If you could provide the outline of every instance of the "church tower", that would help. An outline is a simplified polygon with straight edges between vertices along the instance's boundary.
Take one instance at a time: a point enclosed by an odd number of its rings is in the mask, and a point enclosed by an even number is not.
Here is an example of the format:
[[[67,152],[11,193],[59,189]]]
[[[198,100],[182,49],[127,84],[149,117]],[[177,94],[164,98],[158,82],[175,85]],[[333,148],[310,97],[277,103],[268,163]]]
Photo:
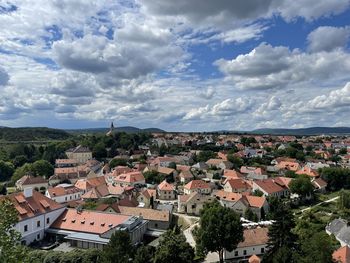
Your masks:
[[[106,136],[113,136],[114,130],[114,125],[112,120],[111,124],[110,129],[106,134]]]

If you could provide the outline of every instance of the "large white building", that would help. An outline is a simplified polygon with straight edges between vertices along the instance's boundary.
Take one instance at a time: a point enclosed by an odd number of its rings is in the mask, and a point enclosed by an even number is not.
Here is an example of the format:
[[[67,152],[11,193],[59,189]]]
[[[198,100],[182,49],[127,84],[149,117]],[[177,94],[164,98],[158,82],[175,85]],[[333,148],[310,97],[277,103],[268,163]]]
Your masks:
[[[65,207],[50,199],[38,192],[33,190],[33,188],[25,188],[23,192],[15,193],[5,196],[0,197],[0,202],[6,199],[10,200],[13,204],[18,213],[19,221],[14,228],[20,233],[22,237],[21,242],[23,245],[27,245],[37,240],[38,241],[43,239],[46,231],[52,224],[64,211]]]
[[[55,187],[51,188],[50,188],[46,191],[45,196],[59,203],[66,203],[72,201],[80,200],[82,195],[84,194],[83,190],[80,189],[70,184],[61,184]]]

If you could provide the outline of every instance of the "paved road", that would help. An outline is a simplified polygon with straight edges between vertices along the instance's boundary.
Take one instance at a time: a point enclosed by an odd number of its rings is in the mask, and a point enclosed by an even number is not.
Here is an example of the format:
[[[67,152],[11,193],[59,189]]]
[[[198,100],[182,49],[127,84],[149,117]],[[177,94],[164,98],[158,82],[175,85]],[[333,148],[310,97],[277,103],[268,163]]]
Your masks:
[[[310,210],[310,209],[323,204],[326,203],[332,202],[338,199],[340,197],[338,196],[335,197],[330,199],[319,203],[315,205],[301,210],[302,214],[304,211]]]

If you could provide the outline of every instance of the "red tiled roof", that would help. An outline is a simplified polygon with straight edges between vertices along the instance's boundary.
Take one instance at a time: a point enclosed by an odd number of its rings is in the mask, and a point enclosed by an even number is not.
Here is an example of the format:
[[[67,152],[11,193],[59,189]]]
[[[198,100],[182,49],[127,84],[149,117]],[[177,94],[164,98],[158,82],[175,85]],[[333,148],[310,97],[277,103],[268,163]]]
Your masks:
[[[344,246],[340,248],[333,253],[332,256],[335,261],[341,263],[350,263],[350,248],[348,246]]]
[[[273,180],[269,179],[265,179],[267,180],[258,180],[254,182],[256,184],[262,189],[269,194],[270,194],[283,191],[284,190],[280,185],[276,184]]]
[[[191,181],[184,186],[184,188],[189,190],[194,189],[210,189],[210,185],[206,182],[202,180],[193,180]]]
[[[24,185],[42,184],[47,183],[47,179],[46,181],[43,177],[39,176],[36,177],[28,175],[26,175],[22,177],[16,182],[21,184]]]
[[[254,246],[267,244],[268,240],[268,228],[264,227],[266,228],[262,228],[248,229],[244,230],[244,241],[239,243],[237,247],[239,248],[248,247]]]
[[[256,196],[246,195],[245,198],[246,198],[248,202],[250,207],[254,207],[261,208],[264,206],[266,199],[265,197],[260,197]]]
[[[165,180],[158,185],[158,189],[162,191],[171,191],[175,190],[175,189],[174,185],[171,184],[166,182],[166,180]]]
[[[116,182],[134,183],[142,183],[146,180],[145,179],[142,173],[138,171],[136,172],[132,172],[120,174],[120,175],[115,178]]]

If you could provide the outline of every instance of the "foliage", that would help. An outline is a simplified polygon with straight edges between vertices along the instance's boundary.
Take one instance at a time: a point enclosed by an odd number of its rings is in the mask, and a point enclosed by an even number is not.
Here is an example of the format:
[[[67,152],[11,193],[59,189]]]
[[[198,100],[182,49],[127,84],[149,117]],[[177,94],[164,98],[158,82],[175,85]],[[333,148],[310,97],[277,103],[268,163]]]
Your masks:
[[[217,158],[217,153],[214,152],[210,150],[204,150],[206,151],[202,151],[198,154],[197,159],[196,161],[199,162],[204,162],[208,161],[208,160],[213,158]]]
[[[107,151],[105,145],[101,142],[98,143],[94,146],[92,150],[92,154],[94,158],[99,159],[107,157]]]
[[[350,192],[342,190],[339,194],[339,199],[337,201],[337,206],[340,210],[349,209],[350,209]]]
[[[14,172],[14,165],[12,163],[8,162],[0,161],[0,182],[6,181],[6,180],[10,179]]]
[[[240,157],[236,156],[235,156],[232,154],[228,154],[227,156],[227,160],[231,162],[233,165],[233,169],[240,169],[241,165],[242,167],[244,163],[243,161]]]
[[[257,189],[251,194],[254,196],[262,197],[264,194],[261,190]]]
[[[206,204],[201,212],[200,217],[200,226],[196,233],[195,237],[197,248],[203,249],[206,252],[218,252],[219,254],[220,262],[223,262],[223,255],[224,249],[230,251],[234,250],[237,246],[239,242],[243,241],[243,229],[242,225],[240,221],[240,216],[233,211],[229,208],[221,206],[218,201],[214,201],[214,202]]]
[[[156,171],[146,171],[148,172],[144,172],[143,174],[145,178],[146,183],[151,184],[158,184],[162,182],[165,178],[165,176],[161,174]]]
[[[252,144],[257,143],[256,139],[253,137],[242,137],[241,139],[241,143],[245,146],[250,146]]]
[[[124,159],[119,158],[116,158],[112,159],[109,163],[109,165],[111,169],[118,166],[127,166],[127,161]]]
[[[285,176],[289,178],[296,178],[297,176],[295,172],[291,170],[288,170],[285,172]]]
[[[171,162],[170,164],[169,162],[168,168],[171,168],[176,170],[177,165],[176,164],[175,162]]]
[[[129,235],[126,231],[115,231],[117,232],[113,233],[108,244],[104,247],[102,254],[102,262],[105,263],[123,263],[128,262],[131,257],[132,259],[132,246]]]
[[[328,183],[327,188],[332,191],[336,191],[342,189],[340,188],[350,189],[350,169],[348,168],[334,167],[326,167],[319,170],[322,179],[323,179]]]
[[[152,263],[153,261],[153,256],[154,252],[152,247],[148,246],[141,245],[136,251],[135,255],[133,259],[133,263]]]
[[[184,235],[176,229],[172,230],[169,230],[161,236],[160,245],[158,246],[154,256],[154,263],[178,262],[186,263],[186,262],[190,263],[193,262],[194,255],[194,251],[192,247],[187,243]]]
[[[45,178],[49,178],[50,176],[54,174],[54,169],[53,165],[51,165],[48,161],[44,160],[37,160],[39,161],[35,161],[32,166],[33,170],[35,176],[41,176]]]
[[[0,130],[0,140],[9,141],[23,141],[46,140],[57,140],[66,139],[70,137],[70,135],[66,132],[62,130],[47,128],[38,127],[38,128],[34,127],[16,128],[1,127]]]
[[[252,221],[257,222],[258,220],[258,216],[249,208],[245,211],[244,218],[250,221]]]
[[[6,199],[0,201],[0,258],[2,262],[9,263],[14,263],[21,262],[24,257],[24,250],[21,246],[17,245],[21,238],[20,233],[16,230],[14,228],[18,221],[18,215],[17,211],[11,201]]]
[[[295,226],[294,218],[289,206],[280,201],[274,211],[274,222],[269,228],[269,233],[268,231],[269,238],[267,248],[267,252],[264,257],[264,262],[293,262],[292,255],[296,254],[297,248],[297,236],[291,231]],[[289,257],[292,260],[286,261],[284,260]],[[277,258],[281,261],[276,261]]]
[[[290,191],[297,194],[301,197],[303,198],[309,195],[313,192],[313,188],[314,189],[310,179],[307,175],[301,175],[296,178],[292,180],[289,184]]]

